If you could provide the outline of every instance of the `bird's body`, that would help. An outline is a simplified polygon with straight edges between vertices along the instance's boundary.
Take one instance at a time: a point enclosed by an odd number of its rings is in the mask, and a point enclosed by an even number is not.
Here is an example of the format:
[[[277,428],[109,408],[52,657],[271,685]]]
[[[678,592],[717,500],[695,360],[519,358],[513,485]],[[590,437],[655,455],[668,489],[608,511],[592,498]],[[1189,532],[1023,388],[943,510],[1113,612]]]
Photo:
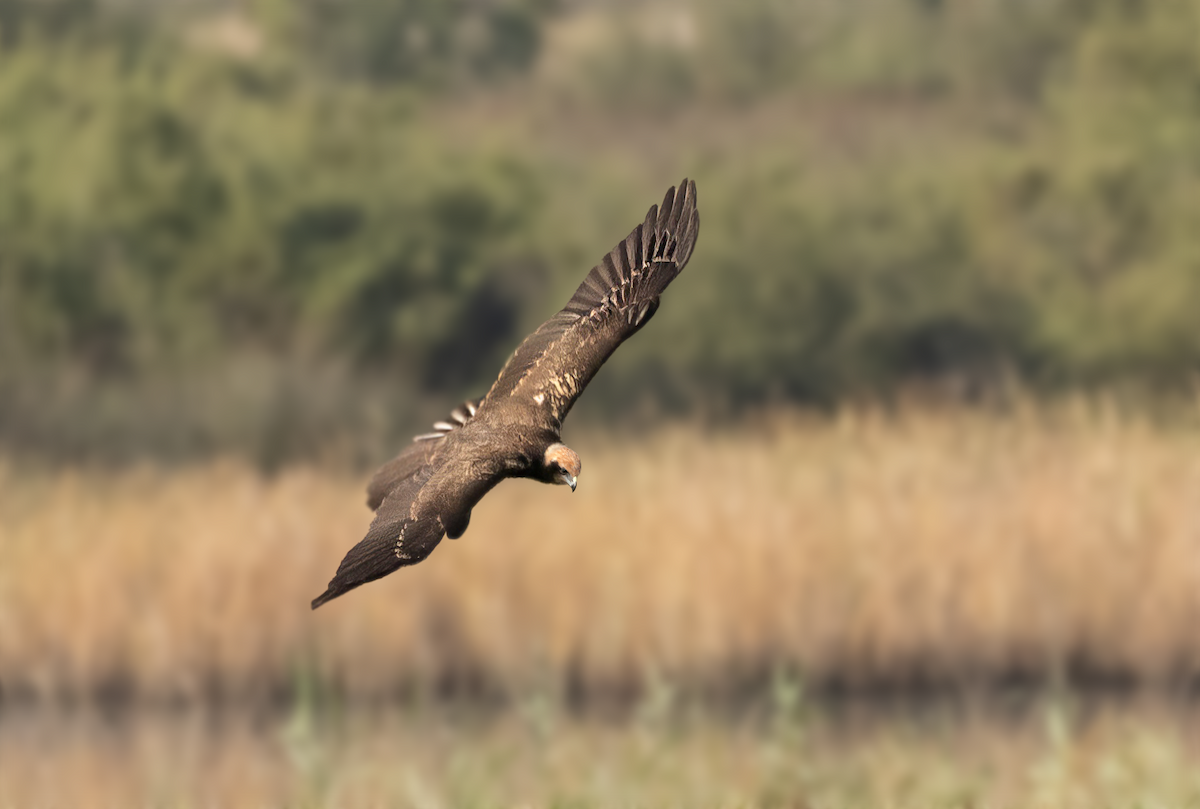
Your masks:
[[[588,274],[566,306],[520,344],[485,397],[464,403],[377,471],[368,487],[368,505],[377,512],[366,536],[346,555],[325,593],[313,601],[314,608],[358,586],[425,558],[444,536],[457,539],[467,529],[472,507],[503,479],[521,477],[570,486],[574,491],[580,470],[580,458],[561,442],[562,423],[578,396],[616,348],[646,324],[657,310],[661,293],[686,265],[694,246],[698,228],[695,185],[687,180],[668,191],[661,206],[652,206],[645,219]]]

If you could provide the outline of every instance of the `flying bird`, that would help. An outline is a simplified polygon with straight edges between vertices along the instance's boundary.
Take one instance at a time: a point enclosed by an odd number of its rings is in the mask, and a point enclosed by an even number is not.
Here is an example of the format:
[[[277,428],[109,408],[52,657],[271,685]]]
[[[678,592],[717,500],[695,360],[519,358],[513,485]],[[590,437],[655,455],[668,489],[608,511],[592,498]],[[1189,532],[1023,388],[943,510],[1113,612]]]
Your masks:
[[[659,306],[661,293],[686,265],[695,245],[699,224],[695,184],[686,180],[668,190],[660,207],[652,205],[643,221],[589,272],[567,304],[521,343],[484,397],[463,403],[376,472],[368,487],[368,506],[377,512],[365,537],[347,553],[324,593],[312,601],[313,609],[363,584],[425,559],[445,535],[455,540],[466,531],[474,505],[505,478],[526,478],[576,488],[582,465],[578,454],[561,442],[562,423],[581,392],[617,347],[649,322]]]

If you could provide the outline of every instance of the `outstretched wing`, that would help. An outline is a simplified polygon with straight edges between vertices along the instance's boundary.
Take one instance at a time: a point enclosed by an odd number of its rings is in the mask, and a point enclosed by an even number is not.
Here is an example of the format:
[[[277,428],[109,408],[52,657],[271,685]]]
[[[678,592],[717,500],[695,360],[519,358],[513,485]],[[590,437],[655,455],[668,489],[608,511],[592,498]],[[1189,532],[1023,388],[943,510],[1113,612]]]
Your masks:
[[[540,327],[520,345],[485,398],[483,408],[512,396],[527,396],[559,425],[585,386],[617,347],[648,322],[658,308],[660,294],[685,266],[694,248],[699,223],[695,184],[685,179],[678,188],[668,189],[661,206],[652,206],[643,222],[590,271],[565,307]]]
[[[373,510],[377,510],[386,496],[405,480],[415,475],[431,463],[444,443],[444,439],[455,430],[467,424],[474,417],[483,397],[464,402],[453,410],[448,419],[436,422],[431,432],[414,437],[413,442],[392,459],[377,470],[368,485],[368,506]]]
[[[444,524],[436,509],[422,502],[421,490],[429,481],[433,467],[425,466],[421,472],[406,479],[383,500],[365,537],[346,554],[324,593],[312,601],[312,610],[361,585],[385,576],[403,566],[417,563],[429,555],[445,534]]]
[[[350,590],[426,558],[447,533],[458,537],[466,527],[471,509],[482,495],[498,481],[498,476],[478,473],[480,467],[461,463],[462,448],[455,441],[459,430],[473,418],[480,400],[464,402],[453,411],[449,419],[435,423],[433,431],[416,437],[411,445],[377,471],[368,487],[368,505],[377,512],[365,537],[346,554],[325,592],[312,602],[313,609]]]

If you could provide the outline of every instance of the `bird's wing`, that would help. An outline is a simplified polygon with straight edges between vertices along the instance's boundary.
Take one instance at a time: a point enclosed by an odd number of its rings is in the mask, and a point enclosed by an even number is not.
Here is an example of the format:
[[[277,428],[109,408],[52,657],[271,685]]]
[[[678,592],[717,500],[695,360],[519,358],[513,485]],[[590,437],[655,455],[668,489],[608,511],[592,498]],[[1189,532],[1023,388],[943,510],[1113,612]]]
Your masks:
[[[393,459],[382,466],[375,472],[368,486],[368,506],[373,510],[377,510],[386,496],[405,480],[413,476],[432,463],[445,443],[443,439],[454,431],[468,423],[474,417],[482,398],[467,401],[455,408],[447,419],[436,422],[431,432],[416,436],[411,443]]]
[[[462,449],[456,441],[459,430],[473,418],[481,400],[466,401],[453,411],[448,419],[434,423],[432,432],[415,437],[412,444],[376,472],[368,487],[368,505],[377,512],[365,537],[346,554],[324,593],[312,602],[313,609],[353,588],[425,559],[448,531],[455,537],[465,530],[473,506],[500,478],[480,466],[462,462]]]
[[[313,609],[361,585],[382,577],[404,566],[415,564],[426,558],[446,534],[455,539],[465,531],[474,505],[504,477],[503,464],[478,463],[473,448],[466,445],[457,430],[440,439],[442,447],[432,455],[432,460],[398,483],[382,500],[365,537],[346,554],[324,593],[312,602]]]
[[[312,601],[313,609],[361,585],[387,575],[400,567],[421,561],[433,550],[445,534],[444,526],[436,513],[429,513],[418,507],[422,487],[429,481],[431,467],[425,466],[421,472],[404,480],[383,500],[365,537],[346,554],[324,593]]]
[[[678,188],[668,189],[661,206],[652,206],[642,222],[590,271],[565,307],[522,342],[485,398],[482,408],[497,405],[509,397],[526,395],[560,425],[584,387],[616,348],[645,324],[658,308],[660,294],[684,267],[692,254],[699,227],[695,184],[685,179]]]

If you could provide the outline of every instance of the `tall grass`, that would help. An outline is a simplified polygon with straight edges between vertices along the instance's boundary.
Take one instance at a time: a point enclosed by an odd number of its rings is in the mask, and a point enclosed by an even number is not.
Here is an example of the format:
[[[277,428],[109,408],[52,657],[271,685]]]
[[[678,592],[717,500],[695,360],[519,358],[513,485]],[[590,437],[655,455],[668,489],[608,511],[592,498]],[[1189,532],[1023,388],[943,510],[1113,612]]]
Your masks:
[[[712,432],[690,425],[637,436],[567,435],[585,461],[577,494],[520,481],[504,483],[478,506],[466,537],[444,543],[426,562],[364,587],[313,614],[307,606],[369,523],[360,475],[293,467],[269,479],[234,460],[178,470],[31,472],[11,463],[0,468],[0,680],[7,695],[70,696],[109,694],[164,699],[284,695],[304,681],[355,698],[453,688],[506,696],[535,690],[563,696],[634,692],[659,683],[727,693],[783,673],[811,681],[864,685],[1101,675],[1169,685],[1200,674],[1200,434],[1189,428],[1159,427],[1091,405],[1000,416],[914,408],[891,414],[847,409],[831,419],[778,414],[743,427]]]

